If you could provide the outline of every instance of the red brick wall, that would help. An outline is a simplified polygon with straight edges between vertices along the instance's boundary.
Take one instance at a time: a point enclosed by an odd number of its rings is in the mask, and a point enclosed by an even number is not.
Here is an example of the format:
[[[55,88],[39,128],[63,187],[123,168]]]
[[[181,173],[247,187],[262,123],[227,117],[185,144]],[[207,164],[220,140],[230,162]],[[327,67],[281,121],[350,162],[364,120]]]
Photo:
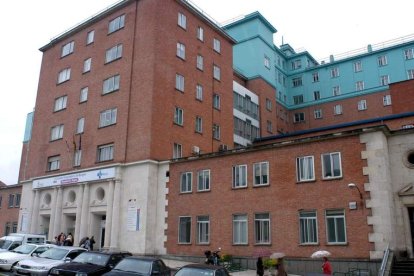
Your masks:
[[[372,247],[367,238],[372,229],[366,224],[369,209],[348,210],[349,201],[359,201],[358,195],[347,187],[347,183],[356,183],[363,192],[363,183],[368,181],[362,172],[365,162],[361,157],[361,152],[365,147],[359,143],[359,136],[351,136],[338,139],[320,140],[269,149],[226,155],[219,158],[207,158],[189,162],[171,164],[168,200],[168,224],[166,248],[169,254],[202,255],[203,250],[221,247],[224,253],[240,256],[251,256],[255,249],[254,234],[254,214],[260,212],[269,212],[271,216],[271,244],[268,248],[274,251],[281,251],[292,257],[309,257],[312,252],[320,248],[326,248],[337,257],[368,258]],[[338,246],[331,246],[326,243],[326,230],[324,210],[336,208],[345,210],[348,244]],[[319,244],[314,246],[305,246],[299,245],[298,211],[302,209],[309,210],[317,210]],[[321,180],[321,153],[341,152],[343,178],[334,180]],[[248,214],[248,246],[232,246],[232,214]],[[296,183],[296,157],[314,155],[316,181],[307,183]],[[270,185],[265,187],[252,187],[252,167],[254,162],[270,161]],[[209,246],[196,244],[196,215],[210,215],[211,238]],[[178,216],[192,216],[192,243],[188,245],[179,245],[178,240]],[[232,190],[232,167],[236,164],[248,164],[248,188]],[[211,192],[196,192],[196,172],[201,169],[211,169]],[[193,192],[189,194],[179,194],[180,172],[193,171]]]
[[[392,102],[393,112],[397,114],[407,112],[414,112],[414,80],[407,80],[409,81],[404,81],[396,83],[390,84],[390,93],[392,98]]]
[[[9,208],[9,195],[12,194],[16,195],[17,194],[21,195],[22,190],[22,186],[20,185],[12,185],[14,186],[10,186],[2,187],[0,189],[0,195],[1,199],[0,212],[1,213],[0,218],[0,237],[4,236],[5,234],[6,224],[9,223],[10,227],[10,233],[12,232],[12,228],[13,224],[18,222],[19,212],[20,209],[19,206],[14,206],[13,204],[13,207]]]

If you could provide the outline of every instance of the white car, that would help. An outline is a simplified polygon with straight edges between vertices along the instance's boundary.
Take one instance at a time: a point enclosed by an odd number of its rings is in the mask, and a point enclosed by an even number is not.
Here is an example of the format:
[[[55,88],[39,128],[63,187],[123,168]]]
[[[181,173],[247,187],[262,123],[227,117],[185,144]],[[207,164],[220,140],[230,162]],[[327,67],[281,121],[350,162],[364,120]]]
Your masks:
[[[44,252],[38,256],[34,256],[24,260],[20,261],[14,266],[13,271],[14,275],[24,275],[39,276],[48,275],[51,268],[70,261],[83,252],[87,251],[86,249],[78,247],[62,246],[55,246]]]
[[[11,251],[0,252],[0,269],[5,270],[11,270],[13,266],[17,264],[17,262],[30,257],[31,256],[35,256],[40,254],[44,252],[52,247],[54,247],[54,245],[46,244],[41,245],[33,244],[25,244],[20,246],[19,246]]]

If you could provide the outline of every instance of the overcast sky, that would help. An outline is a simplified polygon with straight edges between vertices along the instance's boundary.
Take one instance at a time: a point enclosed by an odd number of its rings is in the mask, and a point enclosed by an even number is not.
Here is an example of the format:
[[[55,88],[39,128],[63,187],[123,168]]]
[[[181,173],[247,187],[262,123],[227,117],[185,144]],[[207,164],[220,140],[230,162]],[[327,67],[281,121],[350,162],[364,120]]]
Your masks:
[[[272,0],[192,0],[196,5],[218,22],[223,22],[258,10],[278,31],[274,37],[275,45],[280,46],[282,39],[296,49],[304,48],[318,60],[327,57],[331,54],[339,54],[401,37],[414,34],[414,29],[411,20],[414,7],[414,1],[402,0],[387,1],[383,0],[354,0],[338,1],[316,0],[292,0],[288,1]],[[3,55],[0,65],[1,90],[0,95],[0,181],[10,185],[17,182],[26,115],[34,109],[42,54],[38,49],[56,36],[80,22],[94,15],[117,1],[113,0],[74,0],[70,1],[56,0],[0,1],[2,36],[0,50]]]

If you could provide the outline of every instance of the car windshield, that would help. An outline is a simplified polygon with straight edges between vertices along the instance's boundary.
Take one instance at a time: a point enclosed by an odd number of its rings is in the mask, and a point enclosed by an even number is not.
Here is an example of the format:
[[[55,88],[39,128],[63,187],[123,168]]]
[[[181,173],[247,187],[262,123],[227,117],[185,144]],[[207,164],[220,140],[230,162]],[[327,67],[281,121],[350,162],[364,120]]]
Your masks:
[[[131,259],[127,258],[129,259],[124,259],[119,262],[115,267],[114,270],[127,271],[131,271],[136,272],[140,274],[148,274],[150,271],[151,267],[151,263],[152,262],[143,260],[135,259]]]
[[[89,252],[85,252],[81,254],[74,259],[73,258],[73,262],[83,263],[87,263],[92,264],[104,266],[106,265],[108,261],[110,256],[106,254],[95,253]]]
[[[52,248],[48,250],[39,255],[39,257],[44,258],[46,258],[56,260],[63,260],[69,251],[68,249],[60,248]]]
[[[10,245],[12,242],[13,241],[7,240],[0,240],[0,249],[8,249]]]
[[[21,254],[29,254],[37,247],[34,245],[29,244],[26,244],[19,246],[13,250],[11,251],[13,252]]]
[[[177,276],[214,276],[214,271],[209,269],[191,268],[182,268],[174,275]]]

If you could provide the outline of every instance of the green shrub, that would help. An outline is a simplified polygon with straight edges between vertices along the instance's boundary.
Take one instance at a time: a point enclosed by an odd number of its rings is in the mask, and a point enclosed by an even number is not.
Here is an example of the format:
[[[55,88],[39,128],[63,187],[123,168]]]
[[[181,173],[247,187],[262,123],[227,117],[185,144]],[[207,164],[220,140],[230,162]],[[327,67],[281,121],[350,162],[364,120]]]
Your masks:
[[[227,262],[231,261],[232,257],[232,255],[227,254],[223,254],[221,257],[221,261],[223,262]]]
[[[264,267],[267,268],[276,267],[277,261],[276,259],[265,259],[263,263],[264,263]]]

